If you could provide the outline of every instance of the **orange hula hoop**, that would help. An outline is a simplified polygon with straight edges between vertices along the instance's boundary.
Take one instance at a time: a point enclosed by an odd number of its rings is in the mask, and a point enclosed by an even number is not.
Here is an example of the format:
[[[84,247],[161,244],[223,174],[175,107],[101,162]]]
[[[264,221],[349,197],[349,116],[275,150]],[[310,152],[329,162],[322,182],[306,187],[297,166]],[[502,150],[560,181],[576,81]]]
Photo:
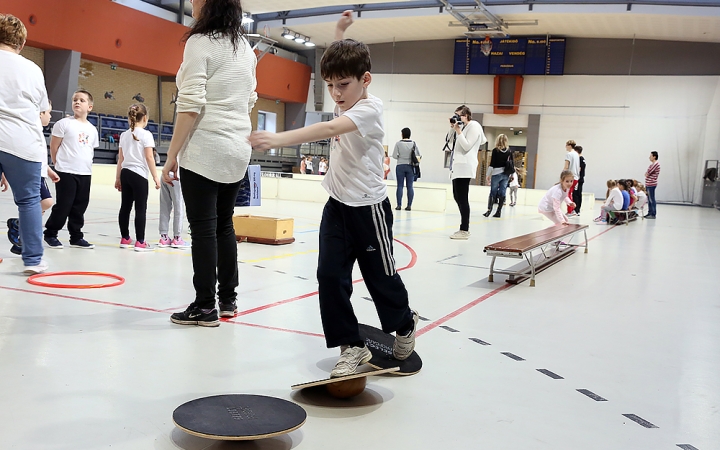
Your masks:
[[[71,271],[64,272],[56,272],[36,274],[31,276],[27,279],[28,283],[38,286],[44,287],[59,288],[84,289],[89,289],[113,287],[124,284],[125,280],[123,277],[109,273],[97,272]],[[117,281],[107,283],[80,285],[55,283],[49,283],[37,280],[40,278],[58,276],[97,276],[115,279]]]

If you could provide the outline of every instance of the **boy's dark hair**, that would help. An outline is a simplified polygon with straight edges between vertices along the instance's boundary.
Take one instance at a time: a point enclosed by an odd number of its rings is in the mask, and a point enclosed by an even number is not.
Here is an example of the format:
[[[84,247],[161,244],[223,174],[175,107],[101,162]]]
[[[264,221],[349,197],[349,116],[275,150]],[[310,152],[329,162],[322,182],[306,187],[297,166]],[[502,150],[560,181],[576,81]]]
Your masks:
[[[82,88],[78,88],[74,93],[75,94],[81,93],[87,95],[89,103],[93,105],[94,101],[92,94],[88,91]]]
[[[411,136],[411,131],[410,129],[406,127],[401,130],[403,140],[404,139],[409,139]]]
[[[583,147],[578,145],[577,144],[574,148],[575,151],[579,154],[581,154],[583,149]]]
[[[201,15],[191,28],[184,36],[184,41],[196,34],[205,35],[213,39],[217,39],[221,37],[225,37],[229,38],[233,46],[234,51],[237,51],[239,43],[245,34],[242,24],[243,11],[240,0],[207,0],[202,9]]]
[[[321,77],[325,80],[352,77],[360,80],[365,73],[371,71],[371,61],[369,49],[364,43],[350,39],[344,39],[332,43],[324,53],[321,59]]]
[[[655,159],[656,160],[660,159],[658,157],[658,152],[656,151],[651,151],[651,153]]]

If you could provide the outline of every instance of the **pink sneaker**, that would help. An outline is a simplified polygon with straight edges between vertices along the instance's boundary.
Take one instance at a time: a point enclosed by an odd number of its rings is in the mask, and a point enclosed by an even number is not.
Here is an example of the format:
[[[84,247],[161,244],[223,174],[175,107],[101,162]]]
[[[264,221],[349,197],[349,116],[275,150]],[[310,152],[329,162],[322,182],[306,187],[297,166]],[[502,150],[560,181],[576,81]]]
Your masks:
[[[158,246],[163,248],[168,247],[170,247],[172,242],[170,238],[167,236],[163,235],[160,239],[158,245]]]
[[[189,244],[179,237],[175,237],[172,241],[171,243],[171,247],[176,248],[189,248],[191,244]]]
[[[133,242],[132,238],[122,238],[119,246],[121,248],[130,248],[133,246]]]
[[[155,250],[156,249],[149,244],[150,243],[136,241],[135,245],[134,246],[134,250],[137,252],[150,252]]]

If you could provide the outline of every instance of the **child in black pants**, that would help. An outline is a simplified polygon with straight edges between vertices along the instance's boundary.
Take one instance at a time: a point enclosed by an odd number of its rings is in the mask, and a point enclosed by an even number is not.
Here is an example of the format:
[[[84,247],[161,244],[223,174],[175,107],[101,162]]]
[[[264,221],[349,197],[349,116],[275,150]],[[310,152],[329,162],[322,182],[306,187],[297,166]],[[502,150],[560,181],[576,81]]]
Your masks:
[[[328,348],[340,346],[342,351],[340,359],[330,375],[336,377],[354,374],[359,365],[368,362],[372,356],[359,334],[358,323],[351,304],[353,265],[357,261],[374,302],[384,333],[396,332],[392,355],[399,360],[408,359],[414,348],[418,314],[410,309],[407,291],[395,268],[392,243],[392,210],[386,191],[383,167],[383,106],[381,100],[366,91],[371,81],[369,52],[366,45],[350,39],[343,40],[344,31],[353,23],[352,11],[345,11],[337,24],[336,39],[323,55],[321,62],[321,74],[336,105],[334,120],[315,124],[308,127],[281,133],[256,132],[249,138],[255,151],[330,138],[332,164],[322,183],[331,197],[325,206],[320,227],[319,262],[317,270],[321,316]]]

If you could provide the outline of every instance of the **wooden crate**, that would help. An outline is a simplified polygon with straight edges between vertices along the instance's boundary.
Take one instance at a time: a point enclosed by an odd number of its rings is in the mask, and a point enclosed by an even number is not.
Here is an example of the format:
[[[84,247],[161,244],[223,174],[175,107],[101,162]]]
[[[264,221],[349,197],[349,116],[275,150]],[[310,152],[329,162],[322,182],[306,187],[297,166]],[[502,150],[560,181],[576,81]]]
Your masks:
[[[289,243],[294,241],[293,233],[294,223],[294,219],[281,219],[269,217],[246,215],[234,215],[233,220],[235,235],[240,239],[255,242],[273,244],[280,244]]]

